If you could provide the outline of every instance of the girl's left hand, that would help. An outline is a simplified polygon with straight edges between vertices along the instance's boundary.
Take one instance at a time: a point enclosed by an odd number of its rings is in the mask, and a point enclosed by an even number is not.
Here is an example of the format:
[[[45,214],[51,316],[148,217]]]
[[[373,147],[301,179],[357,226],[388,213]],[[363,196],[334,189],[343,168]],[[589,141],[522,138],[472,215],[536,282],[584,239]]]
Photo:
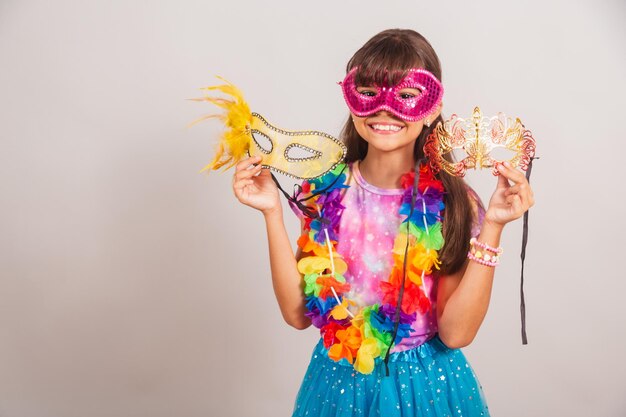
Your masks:
[[[490,200],[488,208],[485,215],[485,220],[495,224],[503,226],[507,223],[521,217],[528,209],[534,205],[534,197],[533,192],[523,172],[512,168],[508,162],[504,162],[497,165],[499,173],[497,187]],[[515,184],[511,185],[510,181]]]

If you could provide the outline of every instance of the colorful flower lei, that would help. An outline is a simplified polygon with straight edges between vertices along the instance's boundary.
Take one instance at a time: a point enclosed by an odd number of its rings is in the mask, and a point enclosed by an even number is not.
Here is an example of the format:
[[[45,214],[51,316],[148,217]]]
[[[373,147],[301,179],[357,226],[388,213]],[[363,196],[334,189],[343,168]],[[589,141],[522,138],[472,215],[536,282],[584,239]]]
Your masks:
[[[404,190],[399,213],[404,218],[400,225],[394,242],[392,270],[387,281],[380,282],[381,303],[365,306],[354,312],[356,303],[348,298],[350,287],[344,276],[349,266],[336,251],[339,224],[344,207],[341,203],[343,190],[347,188],[346,165],[342,163],[322,177],[303,182],[300,193],[309,196],[297,200],[306,203],[309,213],[314,212],[317,216],[305,217],[303,233],[298,240],[298,245],[306,256],[298,261],[298,268],[304,279],[304,291],[306,298],[307,315],[320,332],[329,357],[335,361],[346,359],[359,373],[368,374],[373,371],[376,357],[385,356],[391,347],[410,335],[417,313],[423,314],[430,309],[431,304],[423,287],[425,276],[433,273],[433,269],[439,269],[440,263],[437,252],[443,245],[441,212],[444,208],[443,200],[444,188],[427,163],[419,166],[418,194],[413,198],[415,175],[414,170],[402,176],[401,183]],[[405,290],[399,298],[403,281]],[[396,308],[400,297],[401,301],[400,309]]]

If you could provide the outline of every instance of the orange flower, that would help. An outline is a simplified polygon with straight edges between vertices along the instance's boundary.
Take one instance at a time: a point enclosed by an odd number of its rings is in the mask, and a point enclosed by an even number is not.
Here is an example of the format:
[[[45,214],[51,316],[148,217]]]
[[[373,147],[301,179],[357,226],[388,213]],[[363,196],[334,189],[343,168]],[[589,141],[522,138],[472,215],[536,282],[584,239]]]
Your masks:
[[[324,300],[333,295],[331,288],[332,287],[338,295],[349,291],[351,286],[347,283],[342,283],[338,281],[332,276],[322,276],[316,280],[316,284],[322,285],[319,294],[319,298]]]
[[[309,253],[313,253],[317,256],[322,256],[329,257],[328,249],[326,245],[321,245],[310,238],[309,233],[303,233],[298,239],[297,244],[302,250],[302,252]]]
[[[329,357],[335,361],[339,361],[343,358],[347,359],[350,363],[353,363],[358,350],[361,344],[362,336],[360,329],[354,326],[351,326],[344,330],[338,330],[335,334],[335,339],[337,342],[331,346],[328,353]]]
[[[394,265],[391,272],[388,280],[391,284],[399,286],[402,280],[402,266],[398,267]]]
[[[422,271],[417,268],[413,265],[409,263],[407,273],[407,278],[414,284],[418,286],[420,286],[423,284],[422,279]]]

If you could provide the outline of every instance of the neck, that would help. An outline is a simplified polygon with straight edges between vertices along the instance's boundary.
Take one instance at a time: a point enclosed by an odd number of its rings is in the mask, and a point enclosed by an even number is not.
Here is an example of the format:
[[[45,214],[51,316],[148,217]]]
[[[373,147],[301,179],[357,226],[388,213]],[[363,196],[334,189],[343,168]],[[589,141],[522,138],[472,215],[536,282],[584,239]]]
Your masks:
[[[413,155],[413,148],[411,147],[408,151],[404,150],[395,152],[383,152],[370,148],[366,156],[359,164],[359,169],[363,177],[368,183],[380,188],[401,188],[401,176],[414,168],[415,162]]]

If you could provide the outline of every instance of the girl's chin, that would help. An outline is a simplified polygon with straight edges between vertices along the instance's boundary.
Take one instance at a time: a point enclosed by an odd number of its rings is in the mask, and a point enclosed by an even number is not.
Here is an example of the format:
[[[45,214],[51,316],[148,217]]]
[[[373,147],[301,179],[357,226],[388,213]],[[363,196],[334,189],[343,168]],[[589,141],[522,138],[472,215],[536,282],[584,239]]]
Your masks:
[[[415,143],[415,139],[408,139],[405,137],[398,137],[386,135],[371,135],[364,140],[368,143],[368,148],[383,152],[391,152],[406,148],[413,149]]]

